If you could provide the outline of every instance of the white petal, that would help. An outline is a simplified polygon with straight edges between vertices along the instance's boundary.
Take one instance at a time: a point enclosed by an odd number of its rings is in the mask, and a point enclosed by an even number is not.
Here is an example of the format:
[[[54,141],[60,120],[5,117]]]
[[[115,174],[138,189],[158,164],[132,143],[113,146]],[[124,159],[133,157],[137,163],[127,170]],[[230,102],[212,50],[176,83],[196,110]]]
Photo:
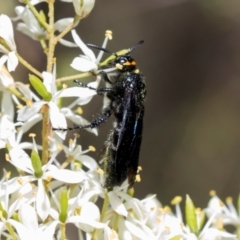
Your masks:
[[[6,92],[4,91],[3,93],[1,107],[1,112],[7,115],[8,115],[9,119],[13,121],[14,115],[14,109],[13,102],[11,96],[12,95],[8,92]]]
[[[36,114],[25,122],[24,123],[20,128],[17,135],[18,136],[17,141],[18,142],[20,142],[20,138],[19,140],[20,136],[21,138],[20,133],[21,135],[25,133],[33,126],[42,119],[42,115],[39,113],[37,114]]]
[[[33,239],[35,238],[34,234],[35,235],[32,231],[19,222],[16,221],[12,219],[9,219],[8,222],[16,229],[20,239],[31,240],[29,239]]]
[[[35,209],[31,206],[27,204],[23,204],[20,209],[19,211],[19,215],[21,222],[22,223],[29,229],[30,229],[34,232],[36,231],[38,227],[38,223],[37,216]]]
[[[24,84],[21,82],[15,82],[15,86],[19,89],[26,99],[31,100],[32,98],[31,92],[29,87],[25,84]]]
[[[128,214],[128,213],[125,207],[118,196],[116,194],[114,191],[110,191],[109,193],[108,191],[108,195],[110,203],[114,211],[116,211],[118,214],[126,217]]]
[[[37,212],[40,218],[44,221],[46,221],[45,220],[49,214],[50,206],[50,202],[44,187],[42,181],[42,179],[39,179],[38,182],[38,188],[36,198],[36,206]]]
[[[12,50],[16,51],[16,46],[14,40],[14,36],[12,24],[11,19],[6,15],[2,14],[1,16],[0,14],[0,37],[1,37],[6,41],[8,45],[11,49]]]
[[[77,58],[74,58],[72,63],[69,65],[73,68],[78,71],[84,72],[88,72],[93,70],[97,70],[98,68],[97,64],[90,60],[80,57],[75,57]]]
[[[237,236],[223,231],[217,230],[219,229],[209,228],[205,233],[203,236],[200,236],[200,240],[218,239],[225,240],[237,240]]]
[[[38,36],[34,35],[29,28],[25,23],[18,23],[17,27],[16,28],[16,29],[26,35],[34,40],[38,40]]]
[[[53,76],[51,73],[47,72],[44,71],[42,74],[43,78],[43,82],[45,86],[46,87],[48,92],[51,93],[52,93],[52,87],[53,83],[54,85],[56,84],[52,81],[54,81]]]
[[[100,219],[100,212],[98,208],[94,203],[90,202],[85,202],[81,207],[81,214],[80,216],[89,221],[99,221]],[[93,227],[88,225],[89,224],[82,224],[81,227],[82,230],[86,232],[91,232],[95,229]]]
[[[83,52],[91,61],[95,62],[96,60],[96,58],[92,50],[85,45],[84,43],[78,35],[77,36],[76,30],[72,30],[71,32],[74,40],[75,42]]]
[[[92,170],[96,170],[98,168],[98,164],[97,163],[92,157],[86,155],[82,155],[74,158],[78,160],[81,162],[81,163],[89,169]]]
[[[33,173],[33,170],[30,157],[28,155],[25,151],[18,147],[13,147],[15,148],[10,149],[9,153],[10,157],[10,163],[14,165],[15,167],[20,169],[24,171],[29,173]]]
[[[7,67],[10,72],[15,70],[18,64],[18,58],[16,56],[15,52],[10,52],[8,55]]]
[[[88,125],[90,122],[80,116],[76,114],[73,114],[73,112],[66,108],[60,110],[65,113],[63,114],[65,115],[67,119],[71,120],[75,125]],[[86,128],[85,130],[90,132],[96,135],[98,135],[98,133],[97,128]]]
[[[4,114],[3,113],[0,117],[0,139],[5,140],[10,140],[9,138],[13,135],[15,139],[15,132],[16,132],[13,121],[10,119],[8,115]],[[5,142],[4,146],[6,144]]]
[[[95,0],[85,0],[83,5],[82,6],[82,1],[78,0],[73,0],[73,4],[75,9],[76,14],[83,17],[87,16],[92,10],[94,6],[95,2]]]
[[[19,110],[18,111],[18,115],[17,120],[20,121],[26,121],[31,118],[36,114],[37,114],[43,105],[47,103],[44,101],[38,101],[40,102],[35,102],[31,107],[25,106]]]
[[[0,75],[0,84],[4,86],[4,87],[8,87],[10,85],[14,83],[14,81],[12,77],[10,76],[8,71],[7,70],[5,66],[2,65],[7,61],[8,58],[7,55],[3,55],[0,59],[0,70],[1,68]]]
[[[69,223],[75,223],[75,224],[79,223],[79,228],[81,228],[81,224],[86,224],[94,228],[100,229],[105,227],[106,225],[106,224],[99,222],[91,220],[86,219],[80,216],[70,216],[67,221]]]
[[[65,27],[67,27],[71,24],[73,23],[74,19],[75,18],[63,18],[61,19],[56,22],[55,22],[54,26],[54,30],[56,30],[60,32],[61,32],[67,28]]]
[[[60,181],[67,183],[79,183],[88,178],[87,177],[83,172],[77,172],[66,169],[59,169],[57,170],[50,170],[45,173],[44,174],[44,178],[47,179],[50,177],[51,177]]]
[[[41,236],[38,235],[40,234],[37,234],[38,240],[52,240],[54,239],[53,236],[55,232],[56,228],[59,223],[59,221],[54,221],[52,222],[41,232]]]
[[[67,88],[62,91],[58,96],[59,97],[79,97],[79,98],[82,102],[86,101],[86,98],[89,102],[89,98],[92,98],[95,94],[96,96],[96,92],[95,90],[91,90],[86,88],[74,87],[70,87],[72,88]]]
[[[69,47],[78,47],[78,45],[77,44],[64,39],[60,39],[59,42],[63,45]]]
[[[63,129],[67,128],[67,124],[65,116],[59,111],[59,109],[54,102],[50,101],[48,105],[49,105],[50,109],[49,113],[50,119],[52,126],[52,127],[57,128]],[[63,139],[65,139],[66,135],[66,131],[56,131],[56,134]]]
[[[128,221],[125,221],[125,224],[127,228],[132,234],[138,238],[143,240],[148,239],[150,239],[148,235],[146,235],[144,231],[135,225]]]

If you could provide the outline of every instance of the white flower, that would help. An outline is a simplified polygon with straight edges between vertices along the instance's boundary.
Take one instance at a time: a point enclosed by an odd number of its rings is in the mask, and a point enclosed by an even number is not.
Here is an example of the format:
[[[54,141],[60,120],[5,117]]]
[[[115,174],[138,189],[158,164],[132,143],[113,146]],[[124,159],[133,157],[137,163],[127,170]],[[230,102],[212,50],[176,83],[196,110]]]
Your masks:
[[[83,72],[96,71],[98,68],[98,64],[100,61],[103,55],[103,51],[100,51],[97,57],[95,55],[91,49],[85,44],[77,34],[75,30],[71,30],[72,34],[74,40],[76,44],[82,51],[85,55],[81,55],[78,57],[74,58],[73,62],[71,63],[71,67],[72,67],[77,70]],[[102,48],[105,48],[109,39],[111,39],[112,35],[111,36],[112,32],[110,31],[106,31],[105,37],[104,41],[102,45]],[[116,69],[112,69],[109,71],[114,70]]]
[[[93,90],[76,87],[69,88],[60,90],[61,91],[56,91],[55,76],[56,71],[54,67],[54,73],[52,74],[43,71],[43,82],[48,92],[52,94],[52,99],[49,101],[45,101],[41,100],[37,101],[30,106],[25,106],[18,111],[18,121],[27,121],[35,116],[39,116],[39,120],[41,119],[41,115],[39,112],[44,105],[48,105],[50,118],[51,123],[54,128],[66,129],[67,127],[66,119],[64,115],[60,110],[57,105],[59,98],[64,97],[79,97],[78,102],[85,101],[89,99],[97,93]],[[56,131],[57,135],[64,139],[67,133],[63,131]]]
[[[41,26],[36,18],[32,12],[28,7],[18,6],[15,9],[15,11],[18,16],[19,17],[14,18],[14,20],[18,20],[20,19],[24,22],[18,23],[17,28],[18,30],[35,40],[38,40],[45,37],[45,29],[41,27]]]
[[[55,166],[51,164],[55,158],[55,155],[53,155],[47,164],[41,167],[42,175],[37,177],[34,175],[36,174],[34,169],[30,157],[22,149],[18,148],[12,148],[9,152],[10,158],[9,162],[17,168],[31,175],[21,177],[22,181],[38,181],[38,186],[36,196],[36,206],[38,214],[44,222],[49,213],[50,207],[50,203],[45,189],[43,184],[43,180],[49,181],[53,178],[66,183],[78,183],[82,181],[88,177],[82,173],[76,172],[69,170],[63,169],[59,169]],[[34,149],[37,151],[35,145]]]
[[[90,149],[88,149],[84,151],[82,151],[82,149],[81,145],[77,145],[77,137],[75,136],[74,140],[69,141],[69,147],[62,145],[63,149],[66,155],[66,157],[76,160],[77,160],[80,162],[89,169],[94,171],[95,170],[98,168],[98,165],[94,159],[87,155],[85,155],[86,153],[90,151]]]
[[[60,1],[67,2],[72,2],[74,6],[75,12],[76,14],[82,18],[83,18],[89,15],[89,14],[92,10],[94,6],[95,2],[95,0],[83,0],[85,1],[79,0],[62,0]]]
[[[0,51],[5,54],[0,58],[0,68],[7,60],[7,67],[9,71],[14,71],[16,68],[18,64],[18,60],[15,53],[16,51],[16,45],[14,39],[14,35],[13,30],[12,23],[10,19],[7,15],[2,14],[1,16],[0,14],[0,37],[4,40],[7,47],[1,44],[0,45]]]
[[[97,70],[98,69],[97,60],[93,52],[90,48],[88,48],[77,34],[75,30],[72,30],[72,35],[75,42],[85,55],[80,55],[80,57],[76,57],[71,64],[72,65],[70,66],[79,71],[85,72]]]
[[[19,211],[19,218],[20,222],[10,219],[8,222],[16,229],[20,239],[31,240],[29,239],[40,240],[52,240],[54,235],[57,223],[55,222],[54,221],[47,225],[38,225],[38,219],[37,214],[34,208],[28,204],[23,204]]]

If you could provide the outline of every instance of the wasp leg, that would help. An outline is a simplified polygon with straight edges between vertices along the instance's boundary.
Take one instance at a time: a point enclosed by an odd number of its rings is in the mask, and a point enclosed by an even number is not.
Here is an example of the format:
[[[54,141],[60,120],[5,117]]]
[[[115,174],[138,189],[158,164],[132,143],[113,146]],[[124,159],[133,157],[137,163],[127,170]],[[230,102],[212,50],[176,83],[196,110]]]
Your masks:
[[[102,95],[104,93],[114,92],[113,91],[113,89],[111,88],[102,87],[98,88],[94,88],[90,86],[88,86],[88,85],[78,81],[79,80],[74,80],[75,84],[76,82],[79,87],[87,88],[93,90],[97,92],[97,94]]]
[[[104,71],[102,71],[97,74],[102,75],[104,81],[112,85],[113,83],[112,82],[108,77],[107,73]]]
[[[99,126],[103,123],[111,116],[112,112],[113,111],[109,108],[106,108],[103,113],[103,115],[95,118],[93,120],[90,124],[86,125],[74,125],[73,127],[63,128],[53,128],[53,130],[66,131],[75,130],[80,129],[91,128],[91,129]]]

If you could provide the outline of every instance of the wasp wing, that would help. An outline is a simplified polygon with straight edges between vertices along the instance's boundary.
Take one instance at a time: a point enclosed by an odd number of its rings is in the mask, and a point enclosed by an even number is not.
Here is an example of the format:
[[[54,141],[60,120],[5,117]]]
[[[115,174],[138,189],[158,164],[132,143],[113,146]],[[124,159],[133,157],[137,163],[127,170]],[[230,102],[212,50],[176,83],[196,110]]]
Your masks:
[[[107,150],[107,162],[105,170],[106,176],[105,186],[109,188],[117,185],[121,185],[128,176],[128,179],[130,186],[134,183],[137,172],[139,154],[142,136],[143,120],[144,111],[144,107],[137,105],[136,93],[134,91],[129,91],[125,90],[125,93],[123,98],[121,116],[121,121],[117,122],[117,125],[114,131],[109,135]]]

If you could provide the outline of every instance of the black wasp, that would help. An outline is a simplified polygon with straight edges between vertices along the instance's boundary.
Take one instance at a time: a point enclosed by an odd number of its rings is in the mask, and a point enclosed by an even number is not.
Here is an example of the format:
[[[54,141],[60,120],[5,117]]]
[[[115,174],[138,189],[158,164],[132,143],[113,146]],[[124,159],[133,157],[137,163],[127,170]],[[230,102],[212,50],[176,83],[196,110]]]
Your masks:
[[[146,86],[143,76],[136,67],[136,63],[132,57],[128,55],[144,41],[141,41],[133,47],[124,55],[118,55],[95,45],[88,44],[89,47],[95,48],[114,55],[114,59],[109,61],[107,65],[104,68],[116,67],[116,74],[113,79],[110,80],[104,69],[100,72],[105,82],[109,83],[111,87],[102,87],[95,89],[99,95],[105,94],[110,101],[108,106],[103,109],[102,116],[96,117],[90,124],[82,126],[78,125],[71,128],[63,129],[53,129],[56,130],[70,130],[86,128],[94,128],[99,126],[109,118],[113,114],[115,118],[113,129],[110,133],[106,142],[106,151],[103,160],[103,166],[105,177],[105,183],[104,185],[108,190],[115,186],[120,186],[128,177],[129,188],[134,184],[136,175],[138,171],[138,162],[142,136],[144,109],[144,104],[146,96]],[[81,83],[77,83],[82,87],[92,88]]]

